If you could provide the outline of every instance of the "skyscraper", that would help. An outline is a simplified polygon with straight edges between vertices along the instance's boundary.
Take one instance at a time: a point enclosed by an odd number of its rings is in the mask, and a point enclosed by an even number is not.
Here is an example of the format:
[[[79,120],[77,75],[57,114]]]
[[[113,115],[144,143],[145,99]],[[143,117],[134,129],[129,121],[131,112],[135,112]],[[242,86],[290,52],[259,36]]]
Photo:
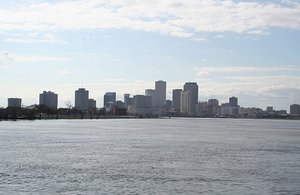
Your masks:
[[[173,108],[176,110],[174,111],[180,112],[181,96],[182,89],[174,89],[172,94]]]
[[[151,114],[152,112],[151,107],[152,109],[152,103],[151,96],[137,95],[136,94],[133,98],[133,113],[140,114]]]
[[[49,91],[48,92],[46,91],[42,91],[44,92],[39,95],[39,105],[44,105],[48,107],[53,109],[57,109],[58,103],[58,95],[53,92]]]
[[[89,99],[88,102],[88,108],[89,110],[93,110],[96,109],[96,100],[92,99]]]
[[[146,97],[147,96],[151,96],[151,98],[152,106],[156,106],[157,99],[156,96],[156,90],[152,89],[146,89],[145,92]]]
[[[160,81],[156,81],[155,83],[156,99],[156,105],[154,105],[160,108],[164,106],[165,105],[166,97],[166,82],[164,81],[158,80]]]
[[[15,107],[16,109],[16,107],[20,108],[21,106],[22,99],[20,98],[8,98],[8,107]]]
[[[295,116],[300,116],[300,105],[298,104],[293,104],[291,105],[290,106],[290,115]]]
[[[106,108],[111,109],[112,105],[116,102],[116,92],[106,92],[104,96],[104,105],[102,105]]]
[[[184,91],[190,91],[191,95],[191,102],[190,100],[191,104],[190,106],[191,108],[191,112],[194,113],[195,113],[196,109],[195,109],[198,102],[198,84],[195,82],[188,82],[184,84]]]
[[[89,91],[84,88],[79,88],[79,89],[75,91],[75,107],[80,110],[83,111],[87,111],[89,107]]]
[[[232,106],[238,106],[238,98],[234,97],[230,97],[229,100],[229,104]]]
[[[183,91],[182,90],[181,95],[180,112],[182,113],[191,114],[192,112],[192,95],[191,91]]]

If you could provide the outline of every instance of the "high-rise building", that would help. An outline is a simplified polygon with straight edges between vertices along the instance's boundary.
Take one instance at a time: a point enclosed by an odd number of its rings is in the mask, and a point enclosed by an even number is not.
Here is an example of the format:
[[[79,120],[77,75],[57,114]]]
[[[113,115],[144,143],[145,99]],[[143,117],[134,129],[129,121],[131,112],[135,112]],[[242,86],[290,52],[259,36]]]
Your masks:
[[[151,96],[152,107],[153,106],[155,106],[157,101],[156,94],[156,90],[152,89],[146,89],[145,92],[146,97],[147,96]]]
[[[89,99],[88,102],[88,109],[91,110],[95,110],[96,108],[96,100],[92,99]]]
[[[219,101],[216,99],[209,99],[208,102],[208,114],[211,116],[216,116],[218,113],[219,105]]]
[[[39,105],[44,105],[48,107],[53,109],[57,109],[58,105],[58,95],[53,92],[49,91],[48,92],[46,91],[42,91],[44,92],[39,95]]]
[[[173,108],[176,110],[174,111],[180,112],[181,96],[182,89],[174,89],[172,94]]]
[[[164,106],[165,105],[166,97],[166,82],[164,81],[158,80],[160,81],[156,81],[155,83],[156,99],[156,105],[153,105],[158,107],[160,108]]]
[[[198,102],[198,84],[195,82],[188,82],[184,84],[184,91],[190,91],[191,99],[191,103],[190,108],[191,106],[191,112],[194,113],[195,113],[196,109],[195,109]]]
[[[133,102],[133,98],[129,96],[131,95],[129,94],[124,94],[124,102],[126,109],[128,106],[132,106]]]
[[[11,107],[20,108],[22,103],[22,99],[20,98],[8,98],[8,107]]]
[[[200,101],[197,105],[197,115],[200,116],[204,117],[209,116],[209,105],[207,101]]]
[[[300,105],[298,104],[293,104],[291,105],[290,106],[290,115],[295,116],[300,116]]]
[[[191,114],[192,112],[192,95],[191,91],[183,91],[181,92],[181,96],[180,100],[181,98],[180,111],[182,113]]]
[[[104,104],[103,106],[108,109],[111,109],[113,105],[116,101],[116,92],[106,92],[104,96]]]
[[[80,110],[83,111],[87,111],[89,107],[89,91],[84,88],[79,88],[79,89],[75,91],[75,107]]]
[[[234,97],[230,97],[229,100],[229,104],[232,106],[238,106],[238,98]]]
[[[152,112],[151,107],[152,109],[152,103],[151,96],[137,95],[136,94],[133,98],[133,108],[132,113],[141,114],[151,114]]]

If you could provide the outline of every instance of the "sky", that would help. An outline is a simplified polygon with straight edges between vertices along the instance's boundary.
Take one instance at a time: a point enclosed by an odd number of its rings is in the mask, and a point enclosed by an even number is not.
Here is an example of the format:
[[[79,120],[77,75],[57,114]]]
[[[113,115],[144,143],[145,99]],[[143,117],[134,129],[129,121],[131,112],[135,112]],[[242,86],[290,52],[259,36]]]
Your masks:
[[[259,107],[264,109],[268,106],[289,111],[289,104],[300,103],[300,0],[249,0],[245,1],[233,0],[148,0],[0,0],[0,107],[7,107],[7,97],[20,97],[24,106],[38,103],[39,94],[43,91],[53,91],[59,95],[59,106],[64,108],[67,101],[74,102],[74,91],[82,86],[90,91],[90,98],[97,99],[97,106],[103,107],[103,96],[106,91],[117,91],[117,99],[123,100],[123,93],[144,94],[144,89],[153,88],[155,80],[163,80],[167,82],[167,99],[172,99],[172,89],[182,88],[185,82],[197,82],[199,86],[199,100],[206,101],[211,98],[217,98],[222,103],[228,102],[228,97],[235,96],[239,98],[239,104],[244,107]]]

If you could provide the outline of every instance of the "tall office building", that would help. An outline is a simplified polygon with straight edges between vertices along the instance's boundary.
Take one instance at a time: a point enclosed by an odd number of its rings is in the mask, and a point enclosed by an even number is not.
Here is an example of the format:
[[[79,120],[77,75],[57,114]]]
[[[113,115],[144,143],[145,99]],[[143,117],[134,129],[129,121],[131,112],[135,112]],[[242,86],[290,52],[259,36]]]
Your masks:
[[[88,102],[88,109],[91,110],[95,110],[96,108],[96,100],[92,99],[89,99]]]
[[[300,105],[298,104],[293,104],[291,105],[290,106],[290,115],[295,116],[300,116]]]
[[[184,84],[184,91],[190,91],[191,99],[191,104],[190,106],[192,111],[190,112],[195,113],[196,109],[195,109],[198,102],[198,84],[195,82],[188,82]]]
[[[44,92],[39,95],[39,105],[44,105],[48,107],[53,109],[57,109],[58,105],[58,95],[53,92],[49,91],[48,92],[46,91],[42,91]]]
[[[232,106],[238,106],[238,98],[234,97],[230,97],[229,100],[229,104]]]
[[[133,98],[133,111],[131,112],[138,114],[151,114],[152,112],[151,107],[152,109],[152,101],[151,96],[137,95],[136,94]]]
[[[75,107],[80,110],[83,111],[87,111],[89,107],[89,91],[84,88],[79,88],[79,89],[75,91]]]
[[[132,106],[133,104],[133,98],[129,96],[131,95],[129,94],[124,94],[124,102],[126,109],[128,106]]]
[[[181,94],[180,112],[182,113],[191,114],[192,112],[192,95],[191,91],[182,91]]]
[[[164,81],[158,80],[160,81],[156,81],[155,83],[156,99],[156,105],[154,105],[160,108],[164,106],[166,101],[166,82]]]
[[[156,96],[156,90],[152,89],[146,89],[145,92],[146,97],[147,96],[151,96],[151,98],[152,106],[156,106],[157,99]]]
[[[176,110],[174,111],[180,112],[181,96],[182,89],[174,89],[172,94],[172,98],[173,108]]]
[[[21,107],[22,99],[20,98],[8,98],[8,107],[20,108]]]
[[[212,116],[216,116],[218,114],[219,102],[217,99],[209,99],[208,102],[208,115]]]
[[[104,105],[102,105],[106,108],[111,109],[113,104],[116,102],[116,92],[106,92],[104,96]]]

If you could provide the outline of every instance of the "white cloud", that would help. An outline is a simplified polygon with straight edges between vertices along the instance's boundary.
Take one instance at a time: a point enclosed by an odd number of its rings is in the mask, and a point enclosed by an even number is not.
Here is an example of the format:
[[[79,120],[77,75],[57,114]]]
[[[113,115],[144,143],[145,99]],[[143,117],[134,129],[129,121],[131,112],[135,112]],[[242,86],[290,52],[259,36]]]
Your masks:
[[[70,71],[66,69],[63,69],[58,72],[58,73],[63,76],[66,76],[71,74],[71,72]]]
[[[8,42],[23,43],[39,43],[58,44],[65,44],[67,43],[60,38],[51,33],[40,33],[34,32],[36,33],[21,34],[16,34],[6,33],[6,37],[4,41]]]
[[[69,60],[69,59],[65,57],[61,57],[42,55],[21,55],[13,53],[3,51],[1,52],[0,53],[0,67],[8,66],[15,62],[33,63],[36,62],[55,61],[65,61]]]
[[[148,1],[140,0],[126,1],[116,0],[112,1],[104,0],[69,0],[65,1],[53,3],[48,2],[28,3],[13,7],[0,8],[0,30],[7,31],[15,30],[28,31],[55,31],[68,30],[91,29],[109,29],[113,28],[118,29],[123,28],[153,32],[158,32],[164,34],[180,37],[191,37],[200,32],[216,32],[220,33],[227,32],[257,34],[263,34],[270,28],[274,27],[294,29],[300,30],[300,2],[296,1],[284,1],[290,3],[264,3],[260,1],[254,2],[241,2],[230,0],[223,1],[217,0],[196,1],[192,0],[181,1],[173,0],[158,0]]]
[[[243,66],[228,66],[226,67],[201,67],[195,68],[196,71],[198,75],[209,75],[215,73],[254,73],[252,72],[256,73],[261,72],[259,73],[274,72],[287,72],[300,71],[300,67],[298,66],[291,66],[271,67],[263,67]]]

